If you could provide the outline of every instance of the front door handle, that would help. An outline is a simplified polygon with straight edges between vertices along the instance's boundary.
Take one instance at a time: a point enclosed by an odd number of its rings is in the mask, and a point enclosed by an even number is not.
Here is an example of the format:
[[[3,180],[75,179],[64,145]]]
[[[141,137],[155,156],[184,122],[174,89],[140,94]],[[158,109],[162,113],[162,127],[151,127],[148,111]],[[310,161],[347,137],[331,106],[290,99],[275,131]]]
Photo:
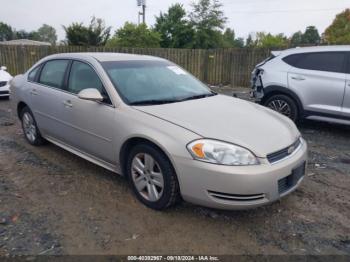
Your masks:
[[[73,106],[73,105],[70,100],[67,100],[63,102],[63,105],[66,107],[72,108]]]
[[[302,81],[306,79],[300,76],[293,76],[291,77],[293,80],[300,81]]]
[[[38,95],[38,93],[36,89],[32,89],[30,92],[31,95]]]

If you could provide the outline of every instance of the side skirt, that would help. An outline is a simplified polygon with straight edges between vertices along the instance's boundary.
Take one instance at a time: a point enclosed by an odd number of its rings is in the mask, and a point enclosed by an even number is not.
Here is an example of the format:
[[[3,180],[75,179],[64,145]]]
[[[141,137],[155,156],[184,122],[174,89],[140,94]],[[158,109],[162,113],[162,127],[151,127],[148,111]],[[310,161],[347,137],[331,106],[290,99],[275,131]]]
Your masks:
[[[104,168],[113,172],[120,175],[121,173],[120,166],[114,165],[112,164],[97,158],[91,155],[81,151],[66,144],[51,137],[45,135],[44,138],[50,142],[74,154],[86,160]]]

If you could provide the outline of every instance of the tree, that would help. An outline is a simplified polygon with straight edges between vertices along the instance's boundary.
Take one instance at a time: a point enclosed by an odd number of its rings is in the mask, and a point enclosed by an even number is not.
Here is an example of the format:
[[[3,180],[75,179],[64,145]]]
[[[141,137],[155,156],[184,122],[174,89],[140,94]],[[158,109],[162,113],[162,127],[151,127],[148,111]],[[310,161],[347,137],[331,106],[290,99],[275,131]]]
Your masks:
[[[301,31],[297,31],[299,32],[294,33],[291,38],[290,41],[291,46],[294,47],[301,46],[299,45],[303,44],[303,33]]]
[[[332,23],[326,30],[324,34],[324,39],[326,43],[331,44],[350,44],[350,9],[347,9],[342,12],[336,16],[336,17]]]
[[[97,18],[93,17],[88,28],[88,39],[89,45],[96,46],[104,46],[108,40],[110,36],[111,27],[106,27],[104,20]]]
[[[224,13],[221,9],[223,5],[217,0],[200,0],[197,2],[192,4],[193,11],[190,14],[190,18],[191,22],[195,29],[195,41],[194,46],[197,48],[216,48],[222,46],[222,35],[221,30],[223,29],[227,19],[224,15]]]
[[[54,45],[56,44],[57,38],[56,30],[52,26],[45,24],[43,24],[38,30],[37,32],[39,36],[40,40],[41,41],[48,42]]]
[[[233,29],[227,28],[223,34],[222,37],[223,46],[221,47],[228,48],[240,48],[244,47],[244,39],[242,38],[235,38],[235,33]]]
[[[269,48],[267,49],[276,48],[284,48],[288,46],[288,42],[286,37],[282,34],[273,35],[270,33],[258,32],[256,35],[255,46],[261,48]]]
[[[252,34],[249,34],[246,40],[246,47],[250,48],[253,47],[254,47],[255,43],[253,39],[253,38]]]
[[[0,22],[0,41],[5,41],[12,40],[14,36],[13,30],[12,27],[5,23]]]
[[[100,19],[93,17],[90,22],[90,25],[87,27],[82,24],[84,23],[73,23],[67,27],[63,26],[66,33],[66,37],[68,45],[91,46],[101,46],[105,45],[110,36],[111,27],[106,27],[104,21]]]
[[[194,30],[192,26],[186,18],[186,12],[182,4],[175,4],[169,8],[167,13],[160,13],[159,17],[156,17],[156,23],[153,29],[160,34],[161,38],[160,46],[166,48],[192,48],[194,40]]]
[[[15,31],[14,34],[14,38],[17,39],[29,39],[31,40],[40,41],[40,37],[37,31],[34,31],[28,32],[24,30],[18,30],[20,31]]]
[[[311,44],[313,45],[318,44],[320,43],[320,39],[321,39],[318,31],[316,27],[314,26],[308,26],[305,31],[302,37],[302,44],[310,45]]]
[[[119,47],[130,47],[141,48],[146,47],[153,48],[160,47],[161,37],[159,33],[149,29],[146,24],[136,25],[132,23],[126,22],[124,26],[117,30],[113,38],[108,41],[107,46],[112,47],[118,46]]]

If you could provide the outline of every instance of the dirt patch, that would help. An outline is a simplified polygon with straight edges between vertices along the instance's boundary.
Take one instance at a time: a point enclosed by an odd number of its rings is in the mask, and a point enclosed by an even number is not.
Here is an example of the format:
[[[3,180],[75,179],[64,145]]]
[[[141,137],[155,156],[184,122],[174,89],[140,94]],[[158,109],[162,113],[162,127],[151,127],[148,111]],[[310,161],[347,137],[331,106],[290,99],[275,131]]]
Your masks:
[[[24,139],[19,123],[9,114],[9,101],[0,101],[0,254],[177,254],[350,254],[350,131],[349,127],[324,123],[308,122],[301,125],[300,129],[308,143],[310,149],[307,176],[301,187],[291,195],[271,205],[253,210],[231,212],[214,210],[183,203],[165,212],[157,212],[146,208],[137,201],[129,189],[126,180],[50,144],[39,147],[29,146]],[[245,89],[223,89],[218,91],[231,95],[235,92],[240,97],[246,98],[250,96]]]

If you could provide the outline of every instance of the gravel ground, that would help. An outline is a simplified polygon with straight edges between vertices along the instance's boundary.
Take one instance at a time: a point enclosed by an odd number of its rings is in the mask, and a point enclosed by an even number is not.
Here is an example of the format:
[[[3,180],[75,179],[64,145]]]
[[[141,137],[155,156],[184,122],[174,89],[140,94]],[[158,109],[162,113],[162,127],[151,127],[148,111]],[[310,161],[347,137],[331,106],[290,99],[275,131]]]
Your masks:
[[[165,212],[158,212],[148,209],[136,201],[123,178],[90,163],[51,144],[40,147],[32,147],[25,142],[18,120],[10,116],[8,100],[0,100],[0,255],[73,254],[249,254],[350,254],[350,127],[316,122],[306,122],[299,126],[310,148],[307,176],[301,187],[292,194],[271,205],[252,210],[231,212],[214,210],[183,203]],[[235,89],[221,88],[217,90],[231,96],[234,91],[239,97],[248,98],[246,89]]]

